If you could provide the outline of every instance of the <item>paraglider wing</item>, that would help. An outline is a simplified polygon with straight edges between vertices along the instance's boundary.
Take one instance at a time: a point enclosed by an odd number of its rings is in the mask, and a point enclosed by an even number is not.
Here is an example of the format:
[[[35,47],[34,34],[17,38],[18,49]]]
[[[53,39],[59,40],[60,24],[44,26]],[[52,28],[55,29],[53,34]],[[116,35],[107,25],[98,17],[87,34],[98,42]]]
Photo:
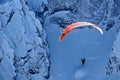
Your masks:
[[[59,38],[60,42],[61,42],[66,34],[64,33],[63,32]]]
[[[88,25],[93,27],[97,29],[97,31],[98,29],[100,33],[103,34],[103,32],[101,28],[92,23],[88,22],[77,22],[73,23],[69,25],[65,28],[62,30],[62,34],[60,35],[59,40],[62,41],[65,35],[74,29],[76,29],[78,27],[84,26],[88,26]]]

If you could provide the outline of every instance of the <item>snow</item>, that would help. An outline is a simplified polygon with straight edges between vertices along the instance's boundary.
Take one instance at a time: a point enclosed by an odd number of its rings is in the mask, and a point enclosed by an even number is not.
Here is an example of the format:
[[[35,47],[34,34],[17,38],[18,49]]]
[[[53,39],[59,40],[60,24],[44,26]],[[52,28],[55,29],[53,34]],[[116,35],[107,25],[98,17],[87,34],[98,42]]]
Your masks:
[[[110,67],[114,68],[112,70],[110,69],[107,71],[110,72],[111,71],[112,72],[110,77],[109,75],[109,80],[114,80],[112,79],[117,80],[119,80],[120,78],[120,53],[119,55],[120,51],[120,45],[119,47],[120,41],[120,32],[119,29],[116,35],[117,35],[115,42],[114,40],[113,48],[112,53],[112,54],[110,58],[110,59],[112,63],[111,62]]]
[[[77,80],[81,79],[87,75],[87,72],[86,71],[82,69],[78,69],[78,71],[77,69],[74,75],[75,79]]]
[[[114,43],[113,48],[113,52],[117,57],[118,55],[119,60],[120,59],[119,55],[120,57],[119,51],[120,53],[120,45],[119,47],[120,41],[120,30],[117,35],[117,38],[115,42]]]
[[[120,21],[120,12],[119,0],[65,0],[11,0],[0,0],[0,80],[40,80],[55,80],[119,80],[120,76],[119,74],[120,72],[119,68],[120,62],[120,53],[119,55],[120,49],[119,45],[120,43],[120,33],[119,29]],[[59,37],[63,28],[67,25],[74,22],[78,22],[79,21],[86,21],[91,22],[101,27],[104,33],[103,36],[94,28],[87,26],[84,28],[78,28],[66,35],[62,42],[59,41]],[[87,59],[84,65],[81,64],[81,59],[83,58]],[[113,67],[113,70],[109,69],[109,68]],[[50,62],[49,59],[49,55],[50,57]],[[50,70],[50,75],[49,73]]]
[[[25,1],[29,4],[28,5],[30,8],[31,9],[34,11],[36,11],[43,12],[44,10],[44,5],[47,5],[48,4],[47,0],[34,0],[36,1],[32,0],[27,0]]]
[[[113,13],[110,9],[114,7],[110,7],[105,8],[107,2],[112,6],[115,3],[111,3],[108,1],[105,1],[99,6],[93,6],[98,3],[97,2],[93,4],[93,2],[91,5],[91,2],[86,0],[78,2],[82,4],[80,7],[79,4],[76,3],[77,6],[78,4],[78,12],[74,13],[70,10],[66,10],[66,6],[63,6],[62,0],[60,0],[57,4],[57,0],[53,0],[55,1],[50,1],[50,10],[54,11],[53,12],[51,15],[46,17],[45,25],[45,29],[47,33],[49,48],[50,46],[50,51],[51,69],[51,73],[50,80],[96,80],[106,80],[110,78],[110,75],[109,78],[106,74],[106,67],[108,60],[109,56],[110,57],[113,44],[114,41],[116,36],[116,32],[119,26],[118,20],[118,17],[112,17],[111,13],[112,14]],[[64,27],[74,21],[88,21],[94,23],[102,28],[104,32],[104,34],[102,35],[95,29],[94,28],[90,29],[87,27],[88,28],[77,29],[67,34],[62,42],[59,41],[59,37],[63,28]],[[109,28],[108,23],[110,20],[115,21],[115,24],[108,30],[105,28]],[[80,60],[83,58],[86,58],[86,61],[85,65],[81,65],[81,64]],[[94,8],[97,7],[97,11],[95,8],[92,12],[90,12],[91,8]],[[66,1],[65,3],[69,2],[70,1]],[[88,3],[86,5],[86,2],[90,2]],[[69,21],[66,23],[65,22],[65,21]],[[56,5],[58,6],[53,6]],[[63,23],[64,23],[66,24],[62,24]],[[86,9],[87,7],[87,11]]]
[[[0,0],[0,5],[4,4],[9,1],[12,1],[10,0]]]
[[[61,30],[62,29],[55,25],[50,25],[45,29],[47,30],[47,34],[51,34],[53,35],[48,35],[48,42],[50,47],[51,55],[51,75],[51,80],[69,80],[74,80],[77,78],[75,77],[82,79],[80,78],[87,80],[96,80],[96,78],[103,78],[101,76],[106,76],[105,75],[105,65],[107,61],[107,56],[111,55],[110,54],[109,52],[110,52],[112,45],[112,43],[111,42],[107,42],[108,38],[110,39],[114,37],[114,35],[112,36],[110,35],[114,33],[114,31],[113,29],[113,33],[109,34],[100,35],[98,32],[93,29],[89,31],[88,29],[86,30],[76,30],[73,32],[69,33],[61,43],[59,41],[59,37]],[[77,73],[80,72],[79,69],[77,72],[76,68],[80,66],[80,59],[84,57],[87,57],[86,64],[84,67],[81,67],[85,73],[87,73],[89,74],[84,77],[84,72],[80,74],[81,73]],[[99,58],[90,58],[92,57],[101,57]],[[89,35],[94,37],[88,37],[88,33]],[[104,35],[108,35],[107,36],[107,38],[105,38],[106,36]],[[100,66],[95,66],[95,65],[99,65]],[[100,76],[99,76],[100,73],[102,75]],[[58,76],[58,74],[60,75],[62,76]],[[80,35],[75,35],[78,34]],[[94,76],[95,78],[92,77]],[[109,44],[109,48],[108,46]],[[83,68],[85,67],[85,69]],[[107,48],[109,49],[106,49]]]
[[[3,5],[0,5],[0,80],[37,80],[40,78],[41,80],[45,80],[48,78],[44,77],[49,75],[48,69],[49,65],[48,55],[48,51],[45,49],[48,49],[48,46],[44,44],[46,41],[47,40],[43,37],[46,37],[46,34],[41,24],[38,19],[36,19],[34,12],[32,12],[30,11],[28,6],[25,4],[24,0],[12,0],[14,1],[4,3]],[[40,35],[42,36],[39,36]]]

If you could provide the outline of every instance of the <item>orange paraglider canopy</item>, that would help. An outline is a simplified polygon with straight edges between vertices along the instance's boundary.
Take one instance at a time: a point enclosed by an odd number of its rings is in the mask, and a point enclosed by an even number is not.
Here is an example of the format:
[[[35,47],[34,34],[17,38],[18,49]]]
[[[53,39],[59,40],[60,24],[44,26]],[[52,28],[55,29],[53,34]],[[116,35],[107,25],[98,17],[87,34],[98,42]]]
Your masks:
[[[78,27],[87,26],[91,26],[95,28],[102,34],[103,34],[103,32],[101,28],[94,24],[89,22],[76,22],[74,23],[73,23],[69,25],[65,28],[62,30],[62,33],[59,38],[60,42],[62,41],[66,34],[73,30],[74,29],[76,29]]]

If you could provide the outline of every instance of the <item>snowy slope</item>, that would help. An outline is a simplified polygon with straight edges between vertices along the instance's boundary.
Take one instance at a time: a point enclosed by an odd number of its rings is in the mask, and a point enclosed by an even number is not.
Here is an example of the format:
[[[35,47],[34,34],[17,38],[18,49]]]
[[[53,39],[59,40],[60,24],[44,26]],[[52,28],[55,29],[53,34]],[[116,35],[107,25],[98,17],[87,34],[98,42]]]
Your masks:
[[[119,55],[120,51],[120,30],[119,28],[117,35],[116,33],[117,37],[114,43],[113,48],[113,52],[120,60],[120,53]]]
[[[11,0],[0,0],[0,5],[4,4],[9,1],[13,1]]]
[[[29,9],[26,5],[24,1],[25,0],[13,0],[12,2],[8,2],[2,5],[0,5],[0,80],[47,80],[49,77],[49,72],[48,47],[46,40],[46,34],[40,23],[38,19],[35,18],[35,14],[33,12],[29,11]]]
[[[104,31],[104,35],[100,35],[100,33],[94,29],[85,28],[83,29],[78,29],[68,34],[63,41],[64,42],[59,42],[59,37],[61,33],[62,28],[58,27],[60,26],[51,22],[50,22],[48,18],[46,24],[47,24],[46,28],[48,36],[48,42],[50,47],[51,55],[51,80],[77,80],[81,79],[86,80],[94,80],[98,79],[100,80],[104,80],[105,76],[106,76],[105,73],[106,70],[105,69],[108,57],[109,55],[110,57],[110,53],[112,46],[112,42],[114,41],[114,37],[115,29],[114,27],[111,31],[105,32],[107,31]],[[85,57],[86,59],[86,64],[82,66],[80,64],[80,59]],[[53,17],[60,15],[59,13],[52,16],[55,16]],[[63,11],[63,17],[66,12]],[[109,40],[111,41],[108,41]],[[100,75],[102,76],[99,76]]]
[[[111,0],[73,0],[65,0],[67,1],[61,0],[48,0],[49,9],[49,13],[51,13],[51,15],[46,17],[45,22],[45,28],[47,33],[49,46],[50,46],[51,64],[51,75],[50,79],[53,80],[108,80],[112,77],[107,75],[106,74],[106,68],[109,56],[111,56],[112,46],[115,39],[117,30],[120,24],[119,23],[119,12],[120,8],[118,4],[120,2],[116,0],[115,1]],[[69,24],[76,21],[87,21],[92,22],[96,24],[101,27],[104,31],[104,35],[100,35],[98,31],[97,30],[92,28],[92,29],[86,28],[88,27],[81,29],[77,29],[68,34],[62,42],[59,42],[59,37],[63,28],[64,27]],[[82,66],[80,63],[80,59],[85,57],[86,59],[86,64]],[[115,78],[115,80],[119,80],[119,78]]]
[[[39,20],[44,23],[43,24],[47,33],[48,43],[50,48],[50,52],[51,68],[50,80],[107,80],[112,79],[119,80],[118,76],[115,78],[114,76],[111,78],[111,75],[106,75],[107,71],[106,67],[109,60],[110,55],[111,57],[112,46],[115,39],[117,30],[119,26],[120,19],[119,18],[120,11],[119,0],[69,0],[48,0],[47,4],[48,7],[47,12],[44,6],[43,8],[41,3],[36,3],[40,5],[40,9],[42,6],[42,11],[38,9],[38,5],[28,5],[30,6],[32,10],[36,12],[37,10],[36,16],[40,16],[44,17]],[[61,30],[67,25],[71,23],[77,21],[88,21],[96,24],[101,27],[104,31],[104,35],[100,35],[98,31],[96,29],[85,27],[87,28],[82,28],[75,30],[67,35],[61,44],[59,41],[59,37],[61,33]],[[86,59],[86,64],[82,66],[81,67],[80,60],[80,59],[85,57]],[[28,0],[28,4],[31,4],[32,1]],[[37,2],[39,2],[39,0],[34,1]]]
[[[119,72],[116,72],[113,74],[108,75],[109,71],[112,71],[108,69],[109,60],[111,60],[112,48],[114,40],[115,40],[117,31],[120,24],[120,1],[118,0],[33,0],[25,0],[27,4],[30,8],[30,10],[34,11],[36,15],[39,19],[45,29],[47,33],[48,42],[50,49],[50,58],[51,62],[50,73],[50,80],[115,80],[119,80]],[[88,21],[96,24],[101,27],[104,31],[104,34],[102,35],[95,29],[87,26],[84,28],[77,29],[70,33],[66,36],[62,43],[59,42],[59,37],[61,33],[61,30],[67,25],[71,23],[77,21]],[[85,65],[81,65],[80,62],[81,58],[86,58],[86,62]],[[119,41],[115,44],[119,44]]]
[[[110,56],[107,68],[108,75],[110,75],[110,76],[109,80],[116,80],[120,79],[120,30],[118,30],[117,37],[115,41],[114,42],[112,51],[112,55]]]
[[[45,5],[49,4],[48,3],[47,0],[25,0],[28,4],[28,5],[30,8],[32,10],[36,12],[36,11],[43,12],[44,10]]]

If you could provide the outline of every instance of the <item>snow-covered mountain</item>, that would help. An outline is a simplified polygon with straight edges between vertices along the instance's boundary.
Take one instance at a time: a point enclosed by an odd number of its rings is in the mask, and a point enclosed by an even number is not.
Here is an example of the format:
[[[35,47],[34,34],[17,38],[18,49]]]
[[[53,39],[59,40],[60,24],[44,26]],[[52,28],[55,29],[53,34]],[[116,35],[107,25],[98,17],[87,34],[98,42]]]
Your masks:
[[[103,80],[111,80],[116,79],[114,80],[119,80],[119,78],[120,77],[116,76],[120,74],[119,70],[116,75],[112,74],[108,75],[109,71],[110,71],[108,67],[109,61],[111,58],[112,53],[113,43],[116,38],[116,34],[120,25],[120,8],[119,4],[120,2],[117,0],[69,0],[63,1],[65,0],[48,0],[48,16],[46,16],[44,24],[45,25],[45,29],[47,33],[49,46],[50,46],[50,52],[51,58],[50,56],[51,62],[51,74],[50,79],[53,80]],[[61,44],[59,41],[59,37],[63,28],[67,25],[74,22],[78,22],[76,21],[88,21],[96,24],[99,26],[104,30],[104,34],[100,35],[95,29],[91,28],[82,28],[75,30],[68,34],[62,42]],[[86,58],[86,64],[82,66],[79,61],[83,58]]]
[[[14,0],[10,2],[12,0],[0,0],[1,4],[0,9],[0,80],[9,80],[7,79],[16,80],[45,80],[50,78],[50,80],[119,80],[120,78],[120,39],[120,0]],[[104,32],[103,36],[95,29],[89,26],[78,28],[71,32],[66,36],[62,42],[59,42],[59,37],[63,28],[64,28],[69,24],[78,21],[86,21],[94,23],[102,28]],[[83,58],[87,59],[84,65],[81,65],[81,59]],[[6,1],[10,1],[7,4]],[[50,75],[48,74],[50,70]],[[49,58],[49,54],[50,56],[50,61]],[[49,44],[49,49],[48,47]]]
[[[31,12],[24,1],[25,0],[14,0],[10,2],[6,2],[5,4],[1,5],[0,6],[0,80],[47,80],[49,77],[49,60],[48,55],[49,57],[49,52],[48,45],[46,41],[46,34],[41,24],[38,19],[35,18],[35,16],[34,12]]]
[[[120,30],[118,29],[117,37],[115,41],[114,42],[112,50],[111,54],[112,53],[109,59],[108,63],[106,67],[107,73],[105,74],[110,75],[110,79],[108,80],[119,80],[120,78]]]

